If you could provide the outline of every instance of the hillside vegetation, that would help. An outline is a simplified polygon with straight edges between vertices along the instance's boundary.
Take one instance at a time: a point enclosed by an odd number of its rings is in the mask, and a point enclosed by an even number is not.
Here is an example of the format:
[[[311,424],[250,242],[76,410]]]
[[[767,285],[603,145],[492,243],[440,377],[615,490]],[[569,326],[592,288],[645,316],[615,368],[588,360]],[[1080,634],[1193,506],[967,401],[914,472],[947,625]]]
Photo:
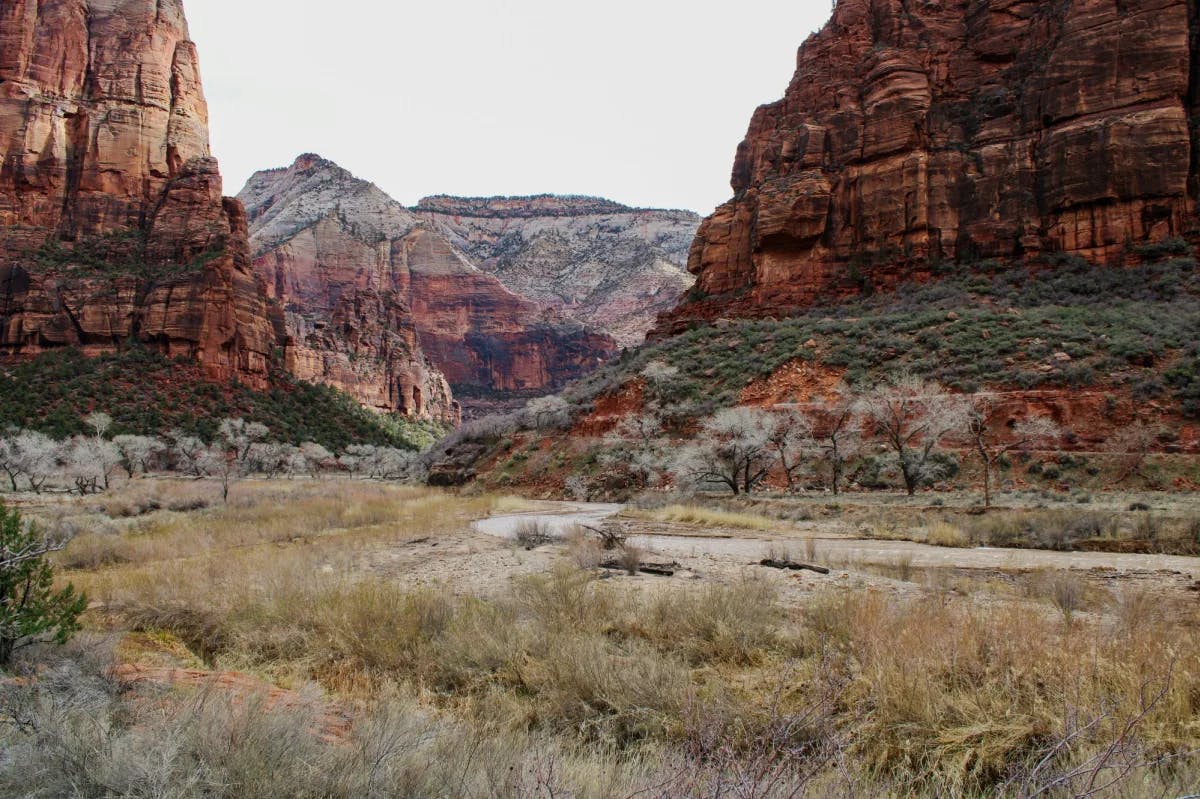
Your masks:
[[[1069,256],[1058,256],[1034,271],[990,260],[928,282],[903,283],[891,292],[818,303],[812,309],[784,319],[729,320],[693,327],[680,335],[644,346],[583,380],[568,396],[582,403],[632,379],[651,361],[664,361],[683,371],[682,398],[707,409],[732,405],[745,387],[797,358],[844,370],[850,384],[867,384],[884,376],[906,371],[965,392],[988,388],[1078,387],[1108,385],[1128,386],[1143,398],[1168,398],[1179,402],[1190,416],[1200,416],[1200,280],[1195,259],[1169,256],[1135,268],[1099,267]],[[1168,256],[1178,248],[1150,254]]]
[[[265,425],[283,442],[297,445],[310,440],[337,452],[357,443],[412,449],[421,449],[444,431],[435,424],[373,413],[333,388],[298,381],[283,372],[274,373],[270,390],[259,392],[239,383],[218,384],[205,380],[198,366],[184,358],[171,359],[145,347],[131,346],[114,353],[91,358],[73,349],[49,352],[27,362],[0,365],[0,417],[6,426],[36,430],[57,438],[88,432],[83,419],[93,410],[101,410],[114,417],[110,434],[163,435],[174,428],[211,442],[222,419],[239,418]]]

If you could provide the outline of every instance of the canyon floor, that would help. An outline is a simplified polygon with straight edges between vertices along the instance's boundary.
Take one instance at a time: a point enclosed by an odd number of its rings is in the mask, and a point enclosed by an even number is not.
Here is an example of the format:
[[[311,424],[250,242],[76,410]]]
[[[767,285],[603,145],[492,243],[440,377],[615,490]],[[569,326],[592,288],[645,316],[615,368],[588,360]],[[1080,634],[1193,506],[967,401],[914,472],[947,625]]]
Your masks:
[[[953,530],[977,536],[974,519],[1047,525],[1087,517],[1115,519],[1109,531],[1155,529],[1159,541],[1200,512],[1194,494],[1096,494],[1087,506],[1048,507],[1037,495],[1002,497],[1007,506],[983,514],[968,495],[758,497],[748,502],[775,515],[718,509],[719,497],[691,506],[636,507],[465,494],[347,479],[239,481],[223,505],[218,484],[206,481],[142,478],[95,497],[13,497],[25,516],[71,543],[57,555],[58,578],[86,590],[91,601],[83,634],[67,650],[36,650],[21,662],[38,680],[0,683],[0,707],[20,707],[32,725],[0,732],[12,758],[0,760],[0,788],[88,784],[99,773],[142,773],[151,761],[177,782],[203,761],[216,784],[241,786],[239,795],[383,796],[402,785],[419,795],[495,796],[498,774],[511,781],[499,795],[608,797],[720,795],[756,774],[746,796],[933,796],[1071,795],[1097,774],[1123,788],[1113,796],[1183,795],[1200,775],[1195,679],[1200,673],[1200,558],[1163,554],[932,545]],[[818,565],[829,573],[779,570],[761,564],[767,558]],[[597,530],[625,539],[625,553],[600,548]],[[107,720],[76,736],[72,712]],[[668,564],[671,576],[629,572],[629,565]],[[213,753],[233,739],[250,754],[236,759]],[[86,684],[104,699],[77,700]]]

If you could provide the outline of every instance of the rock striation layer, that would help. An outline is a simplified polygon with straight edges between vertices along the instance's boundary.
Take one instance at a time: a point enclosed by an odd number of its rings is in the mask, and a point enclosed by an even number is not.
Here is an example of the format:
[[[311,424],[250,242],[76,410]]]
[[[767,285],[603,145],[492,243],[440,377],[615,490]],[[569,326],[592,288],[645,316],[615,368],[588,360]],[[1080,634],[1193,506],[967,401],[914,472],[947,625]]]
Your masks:
[[[365,292],[337,297],[322,310],[323,324],[297,330],[290,313],[286,319],[253,271],[244,205],[222,195],[222,180],[209,148],[208,114],[199,76],[196,48],[189,38],[181,0],[0,0],[0,311],[0,355],[24,358],[55,347],[76,346],[90,352],[112,350],[134,339],[170,355],[197,359],[211,380],[238,379],[260,389],[266,387],[276,357],[299,378],[338,386],[372,408],[455,422],[459,412],[445,380],[422,354],[405,310],[382,295]]]
[[[736,159],[731,182],[736,196],[702,224],[688,262],[698,284],[673,320],[809,305],[825,293],[887,283],[898,269],[928,269],[988,258],[1033,260],[1050,253],[1070,253],[1098,262],[1119,262],[1133,246],[1187,234],[1192,228],[1200,175],[1196,123],[1200,97],[1195,6],[1183,0],[944,0],[838,0],[830,22],[800,48],[797,70],[783,100],[757,109]]]
[[[257,273],[267,282],[271,296],[287,308],[287,333],[295,341],[309,340],[315,332],[337,329],[351,315],[362,329],[404,331],[415,347],[417,341],[458,392],[476,395],[497,392],[543,392],[592,369],[616,352],[613,340],[562,319],[558,314],[507,290],[496,278],[478,269],[438,231],[374,186],[319,156],[304,155],[288,168],[258,172],[239,195],[247,206]]]
[[[422,199],[413,211],[440,232],[479,267],[495,276],[511,291],[557,310],[566,318],[613,336],[622,347],[639,345],[659,314],[672,309],[695,280],[685,270],[688,252],[701,219],[690,211],[636,209],[598,198],[543,195],[523,198],[463,198],[440,196]]]
[[[0,10],[0,353],[27,355],[65,344],[105,350],[137,338],[170,354],[197,358],[209,377],[264,385],[275,340],[267,306],[250,269],[244,216],[240,204],[222,198],[220,174],[209,152],[206,106],[199,79],[196,53],[178,0],[2,0]]]

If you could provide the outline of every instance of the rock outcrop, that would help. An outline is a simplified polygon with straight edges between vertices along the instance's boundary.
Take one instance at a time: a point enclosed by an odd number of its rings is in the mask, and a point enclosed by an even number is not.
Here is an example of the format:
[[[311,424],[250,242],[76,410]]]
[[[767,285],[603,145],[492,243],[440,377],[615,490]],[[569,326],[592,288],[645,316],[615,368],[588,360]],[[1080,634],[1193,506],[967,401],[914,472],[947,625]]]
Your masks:
[[[179,0],[3,0],[0,4],[0,302],[0,353],[23,356],[66,344],[103,351],[135,338],[169,353],[196,358],[211,378],[265,385],[275,339],[266,302],[251,272],[245,220],[240,204],[222,198],[220,174],[209,152],[206,106],[199,79],[196,54]]]
[[[475,395],[496,392],[545,392],[592,369],[616,352],[613,340],[562,319],[553,311],[510,292],[497,279],[478,269],[439,232],[374,186],[316,155],[301,156],[291,167],[256,173],[239,196],[248,208],[256,270],[268,283],[270,294],[288,310],[287,332],[294,341],[308,340],[311,331],[336,329],[343,319],[353,315],[360,330],[389,330],[422,347],[457,391]]]
[[[237,380],[265,389],[274,358],[298,377],[339,387],[372,408],[456,423],[459,410],[442,375],[424,358],[404,305],[377,286],[333,295],[307,316],[282,311],[253,270],[245,210],[239,201],[222,197],[222,180],[209,148],[207,108],[180,0],[0,0],[0,323],[0,354],[24,358],[55,347],[76,346],[93,353],[112,350],[134,339],[170,355],[195,358],[211,380]]]
[[[564,317],[612,336],[623,347],[640,345],[658,315],[673,308],[695,280],[686,272],[687,255],[701,219],[692,212],[632,208],[598,198],[543,196],[520,198],[462,198],[441,196],[422,199],[413,210],[483,270],[493,275],[514,293],[558,310]]]
[[[810,304],[825,294],[887,283],[899,270],[955,268],[952,263],[994,258],[1030,261],[1050,253],[1070,253],[1098,262],[1119,262],[1135,246],[1186,234],[1194,227],[1195,199],[1200,186],[1197,110],[1199,105],[1196,4],[1177,0],[948,0],[939,3],[896,0],[838,0],[830,22],[801,47],[795,75],[783,100],[758,109],[737,155],[732,180],[735,197],[702,224],[688,266],[698,279],[696,289],[663,328],[700,316],[763,312]]]

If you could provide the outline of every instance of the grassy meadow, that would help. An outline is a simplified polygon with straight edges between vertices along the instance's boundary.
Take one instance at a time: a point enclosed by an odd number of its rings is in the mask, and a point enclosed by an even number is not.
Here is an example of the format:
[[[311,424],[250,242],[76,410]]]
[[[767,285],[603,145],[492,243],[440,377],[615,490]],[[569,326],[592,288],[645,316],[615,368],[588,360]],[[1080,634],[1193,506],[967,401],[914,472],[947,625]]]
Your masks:
[[[931,582],[908,591],[846,590],[833,581],[801,602],[790,601],[774,576],[756,572],[691,580],[603,579],[558,542],[541,547],[546,568],[495,586],[464,580],[417,588],[371,568],[372,554],[439,542],[428,558],[454,559],[447,547],[469,536],[470,520],[529,507],[520,500],[346,480],[241,482],[224,506],[214,485],[202,481],[138,480],[107,496],[26,506],[48,531],[82,530],[57,557],[59,578],[86,590],[92,602],[84,634],[66,649],[29,652],[21,667],[38,677],[0,683],[0,792],[7,796],[350,797],[378,796],[773,797],[814,796],[1181,796],[1200,782],[1200,607],[1165,602],[1132,587],[1084,595],[1068,575],[1045,574],[1040,592],[946,591]],[[744,513],[669,506],[646,516],[761,535],[779,520]],[[214,682],[123,682],[113,667],[123,662],[212,674]],[[248,687],[231,693],[217,678],[233,672]]]

